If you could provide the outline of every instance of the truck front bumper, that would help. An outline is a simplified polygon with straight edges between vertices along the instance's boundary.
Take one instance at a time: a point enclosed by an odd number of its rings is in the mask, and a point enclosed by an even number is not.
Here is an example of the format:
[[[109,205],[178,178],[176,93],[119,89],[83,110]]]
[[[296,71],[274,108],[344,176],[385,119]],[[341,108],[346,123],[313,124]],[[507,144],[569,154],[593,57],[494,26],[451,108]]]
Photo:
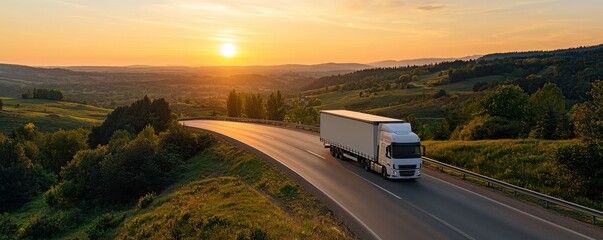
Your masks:
[[[411,169],[395,170],[397,169],[392,170],[392,172],[389,176],[390,179],[413,179],[420,178],[421,176],[421,169],[419,168],[417,169]]]

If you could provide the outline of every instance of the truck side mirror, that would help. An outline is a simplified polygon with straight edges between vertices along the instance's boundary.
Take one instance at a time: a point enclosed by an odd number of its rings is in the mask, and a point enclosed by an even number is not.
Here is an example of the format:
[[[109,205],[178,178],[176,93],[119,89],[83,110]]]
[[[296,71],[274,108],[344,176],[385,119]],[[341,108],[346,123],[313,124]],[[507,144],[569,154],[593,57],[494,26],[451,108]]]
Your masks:
[[[422,151],[422,156],[426,156],[426,147],[423,145],[421,145]]]

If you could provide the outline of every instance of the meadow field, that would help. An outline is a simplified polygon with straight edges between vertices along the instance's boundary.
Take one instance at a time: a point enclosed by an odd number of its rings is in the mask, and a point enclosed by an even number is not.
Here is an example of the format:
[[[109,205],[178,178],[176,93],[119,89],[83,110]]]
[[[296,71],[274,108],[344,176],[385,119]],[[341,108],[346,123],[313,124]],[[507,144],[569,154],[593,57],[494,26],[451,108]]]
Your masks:
[[[113,110],[79,103],[38,99],[25,99],[3,98],[4,107],[0,114],[0,133],[8,133],[16,127],[32,121],[41,131],[48,132],[54,131],[61,128],[66,129],[73,129],[81,127],[90,127],[102,123],[108,113]]]

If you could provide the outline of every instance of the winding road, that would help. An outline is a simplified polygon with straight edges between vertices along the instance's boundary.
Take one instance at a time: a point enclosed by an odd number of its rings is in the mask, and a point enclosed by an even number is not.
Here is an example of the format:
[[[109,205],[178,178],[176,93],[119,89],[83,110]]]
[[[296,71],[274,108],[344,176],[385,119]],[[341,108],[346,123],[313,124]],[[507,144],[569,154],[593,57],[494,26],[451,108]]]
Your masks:
[[[331,157],[328,151],[319,140],[319,135],[315,133],[266,125],[247,123],[207,120],[181,121],[181,124],[214,132],[223,138],[271,160],[315,195],[331,209],[355,232],[363,239],[555,239],[603,239],[603,231],[595,227],[560,215],[538,206],[520,201],[495,191],[482,188],[428,168],[423,168],[423,177],[415,181],[390,181],[382,179],[378,174],[366,172],[354,162],[341,161]]]

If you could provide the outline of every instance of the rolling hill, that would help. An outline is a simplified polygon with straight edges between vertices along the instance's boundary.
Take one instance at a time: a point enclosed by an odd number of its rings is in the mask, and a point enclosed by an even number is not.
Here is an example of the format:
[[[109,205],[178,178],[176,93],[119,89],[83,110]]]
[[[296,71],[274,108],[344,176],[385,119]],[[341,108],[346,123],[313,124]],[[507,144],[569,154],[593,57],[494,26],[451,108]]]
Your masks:
[[[4,105],[2,111],[0,111],[0,133],[9,134],[14,128],[29,122],[33,123],[42,131],[50,132],[60,128],[67,129],[72,129],[82,127],[90,127],[94,125],[102,123],[108,113],[112,110],[79,103],[56,101],[37,99],[23,99],[3,98]]]

